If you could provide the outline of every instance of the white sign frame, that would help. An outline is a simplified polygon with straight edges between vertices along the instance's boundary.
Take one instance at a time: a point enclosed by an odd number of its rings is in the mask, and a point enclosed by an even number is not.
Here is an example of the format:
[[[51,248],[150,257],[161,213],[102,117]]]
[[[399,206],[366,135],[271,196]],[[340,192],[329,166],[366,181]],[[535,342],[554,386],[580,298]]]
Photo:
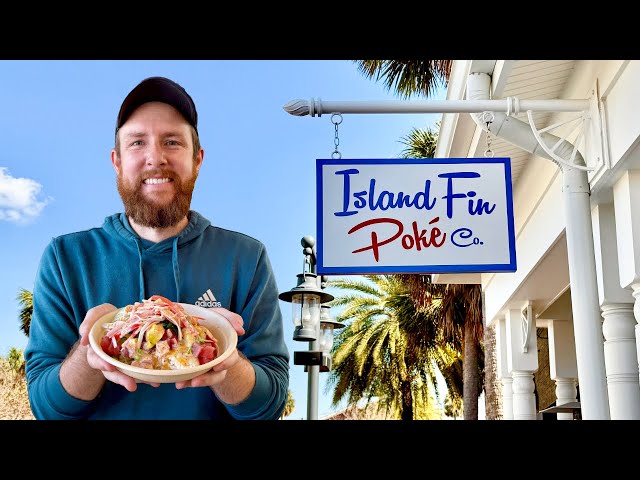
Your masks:
[[[510,157],[479,158],[379,159],[316,159],[317,235],[317,274],[328,275],[412,273],[468,273],[513,272],[517,270]]]

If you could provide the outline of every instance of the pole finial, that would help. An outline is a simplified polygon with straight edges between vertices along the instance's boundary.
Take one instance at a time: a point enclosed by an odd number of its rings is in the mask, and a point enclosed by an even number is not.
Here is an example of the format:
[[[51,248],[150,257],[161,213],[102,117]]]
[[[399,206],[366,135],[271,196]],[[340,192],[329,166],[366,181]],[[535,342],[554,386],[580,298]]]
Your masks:
[[[295,116],[305,116],[310,114],[309,102],[307,100],[298,99],[287,102],[282,108],[288,113]]]

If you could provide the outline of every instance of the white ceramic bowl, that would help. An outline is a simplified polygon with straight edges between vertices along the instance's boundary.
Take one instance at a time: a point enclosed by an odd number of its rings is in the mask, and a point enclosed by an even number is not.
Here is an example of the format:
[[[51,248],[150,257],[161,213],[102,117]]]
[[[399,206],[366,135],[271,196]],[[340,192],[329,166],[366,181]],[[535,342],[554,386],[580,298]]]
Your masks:
[[[207,371],[227,358],[237,346],[237,333],[226,318],[212,310],[190,304],[179,303],[190,315],[201,317],[200,324],[208,328],[217,340],[219,356],[209,362],[195,367],[173,370],[159,370],[131,366],[121,362],[104,352],[100,345],[100,340],[104,334],[103,324],[111,322],[118,310],[113,311],[99,319],[92,327],[89,334],[90,345],[99,357],[116,367],[122,372],[138,380],[159,383],[172,383],[189,380]]]

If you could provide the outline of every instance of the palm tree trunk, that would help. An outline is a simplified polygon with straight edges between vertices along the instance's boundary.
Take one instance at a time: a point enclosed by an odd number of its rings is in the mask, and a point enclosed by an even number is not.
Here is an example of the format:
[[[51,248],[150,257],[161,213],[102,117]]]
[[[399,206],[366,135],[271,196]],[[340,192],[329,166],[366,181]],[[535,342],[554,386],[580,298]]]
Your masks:
[[[501,384],[497,376],[496,339],[494,326],[487,326],[484,331],[484,348],[485,346],[484,377],[485,410],[486,420],[499,420],[502,416],[502,395]]]
[[[479,394],[478,369],[478,353],[473,330],[469,321],[464,323],[464,346],[463,369],[463,408],[465,420],[478,420],[478,398]]]
[[[413,406],[411,386],[411,382],[406,380],[401,382],[402,398],[402,405],[401,420],[413,420]]]

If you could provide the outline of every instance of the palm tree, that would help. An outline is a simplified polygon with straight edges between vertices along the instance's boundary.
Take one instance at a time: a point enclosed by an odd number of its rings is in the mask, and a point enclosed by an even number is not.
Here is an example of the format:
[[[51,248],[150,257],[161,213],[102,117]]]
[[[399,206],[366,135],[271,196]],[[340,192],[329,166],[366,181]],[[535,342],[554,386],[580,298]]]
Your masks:
[[[293,395],[290,389],[288,389],[287,392],[287,398],[286,402],[285,407],[279,419],[283,419],[291,414],[295,408],[295,401],[293,397]]]
[[[354,60],[360,72],[369,78],[373,78],[375,81],[383,79],[387,90],[395,89],[395,93],[401,97],[407,98],[415,94],[422,94],[428,97],[436,87],[441,84],[447,85],[449,79],[453,60]]]
[[[422,130],[415,128],[406,136],[402,138],[400,142],[406,146],[404,150],[400,153],[402,158],[434,158],[436,149],[440,125],[440,121],[437,121],[434,130],[427,128],[426,130]]]
[[[21,377],[25,377],[25,362],[24,358],[23,351],[14,347],[11,347],[6,358],[7,361],[13,372]]]
[[[477,419],[478,411],[478,400],[483,372],[483,352],[482,348],[483,330],[480,288],[476,285],[452,285],[441,288],[433,286],[428,275],[406,275],[404,278],[418,307],[428,308],[432,293],[440,294],[443,301],[446,338],[464,350],[464,419]],[[388,90],[394,88],[397,95],[407,98],[416,94],[429,95],[439,82],[448,83],[452,61],[440,60],[407,61],[397,60],[356,60],[359,70],[370,78],[383,79]],[[421,131],[414,129],[409,136],[405,137],[403,142],[407,147],[403,152],[404,158],[433,158],[437,142],[437,134],[431,130]],[[430,293],[424,289],[431,289]]]
[[[484,358],[483,339],[484,331],[482,315],[482,302],[480,285],[474,284],[432,284],[430,275],[403,275],[403,281],[418,309],[429,309],[435,298],[440,300],[439,316],[441,316],[444,338],[451,343],[456,351],[463,351],[463,377],[464,419],[469,420],[478,420],[478,400],[484,380]]]
[[[484,369],[484,380],[483,389],[485,396],[485,415],[487,420],[495,420],[503,418],[502,411],[502,386],[500,381],[497,376],[497,361],[495,327],[494,325],[487,325],[484,330],[484,352],[485,356]]]
[[[454,284],[443,286],[433,285],[429,275],[406,275],[404,278],[413,297],[418,302],[418,308],[423,304],[428,307],[431,294],[442,298],[442,310],[446,339],[454,344],[457,349],[464,351],[463,361],[464,391],[464,419],[478,419],[478,400],[484,378],[484,356],[482,346],[484,331],[483,327],[481,290],[479,285],[470,285]],[[430,129],[425,131],[414,129],[411,134],[402,140],[406,147],[402,154],[406,158],[433,158],[439,133]]]
[[[403,277],[417,304],[428,306],[430,302],[430,296],[434,295],[442,299],[442,310],[446,339],[454,344],[456,348],[464,351],[463,362],[464,390],[464,419],[478,419],[478,400],[484,378],[484,356],[482,346],[484,331],[483,327],[481,290],[479,285],[453,284],[439,287],[433,284],[429,275],[407,275]],[[414,129],[411,134],[403,139],[406,147],[402,154],[406,158],[433,158],[439,133],[430,129],[423,131]]]
[[[338,296],[329,304],[333,307],[346,307],[335,319],[348,325],[336,336],[332,351],[334,363],[326,385],[327,390],[334,384],[333,404],[337,405],[345,396],[350,407],[377,400],[380,408],[386,409],[387,417],[409,420],[420,418],[434,403],[432,392],[438,393],[437,371],[441,372],[449,389],[455,395],[461,391],[461,376],[456,365],[460,363],[459,357],[453,349],[444,342],[435,317],[425,310],[418,312],[405,286],[396,275],[365,275],[363,279],[338,279],[329,281],[328,286],[347,291],[346,295]]]
[[[442,288],[442,312],[446,337],[457,343],[462,334],[463,341],[461,346],[463,350],[463,380],[464,384],[463,393],[463,410],[465,420],[478,420],[478,400],[483,382],[484,360],[482,345],[484,328],[483,327],[481,289],[479,284],[448,284]]]
[[[33,296],[31,292],[23,288],[21,288],[18,294],[17,299],[21,307],[19,318],[20,318],[20,328],[27,337],[29,336],[31,319],[33,311]]]

